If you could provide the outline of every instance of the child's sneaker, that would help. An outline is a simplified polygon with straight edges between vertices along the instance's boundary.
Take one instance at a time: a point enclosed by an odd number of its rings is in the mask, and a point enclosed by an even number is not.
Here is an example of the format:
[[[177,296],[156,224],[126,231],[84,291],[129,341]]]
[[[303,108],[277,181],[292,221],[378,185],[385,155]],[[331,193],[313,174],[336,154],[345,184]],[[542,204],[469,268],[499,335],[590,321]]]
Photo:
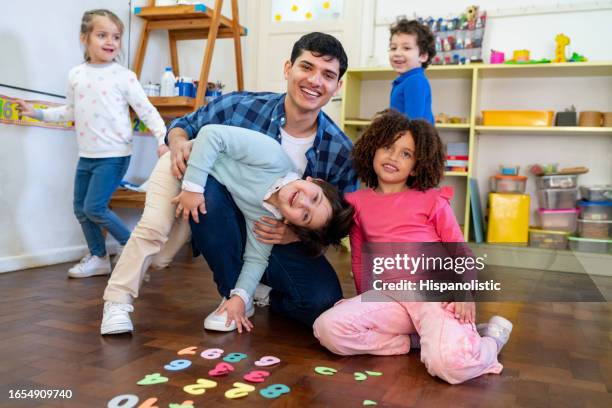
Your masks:
[[[105,301],[103,315],[100,331],[101,335],[110,334],[128,333],[133,331],[133,325],[128,313],[133,312],[134,309],[132,305],[128,304]]]
[[[264,284],[259,283],[256,288],[253,298],[253,302],[256,306],[261,307],[269,306],[270,302],[269,295],[272,289],[272,288]]]
[[[503,317],[499,316],[492,316],[487,324],[481,324],[477,326],[477,330],[481,336],[491,337],[496,341],[498,348],[498,354],[504,346],[508,341],[513,328],[513,324],[508,320]]]
[[[217,311],[221,306],[227,299],[223,298],[218,308],[217,308],[206,317],[204,321],[204,328],[208,330],[219,331],[227,332],[236,330],[236,325],[235,321],[232,321],[229,326],[226,326],[228,315],[227,311],[217,315]],[[249,318],[254,315],[254,309],[252,301],[246,306],[245,316]]]
[[[68,274],[69,278],[83,278],[100,275],[107,275],[111,274],[111,267],[108,253],[103,257],[94,256],[90,254],[84,257],[80,262],[69,269]]]

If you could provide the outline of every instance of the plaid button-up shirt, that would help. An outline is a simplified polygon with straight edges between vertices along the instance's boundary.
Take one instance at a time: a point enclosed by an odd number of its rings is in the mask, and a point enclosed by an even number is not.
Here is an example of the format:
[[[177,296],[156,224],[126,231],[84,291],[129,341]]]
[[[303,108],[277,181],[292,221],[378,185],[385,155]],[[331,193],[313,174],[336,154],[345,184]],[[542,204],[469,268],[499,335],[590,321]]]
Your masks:
[[[285,94],[269,93],[234,92],[215,99],[191,114],[174,120],[168,130],[178,127],[184,129],[190,139],[195,138],[202,127],[208,124],[222,124],[250,129],[266,134],[281,143],[280,128],[287,122],[284,107]],[[322,179],[334,185],[343,193],[355,191],[359,185],[350,157],[352,142],[322,110],[317,117],[317,133],[312,147],[306,152],[307,164],[304,175]]]

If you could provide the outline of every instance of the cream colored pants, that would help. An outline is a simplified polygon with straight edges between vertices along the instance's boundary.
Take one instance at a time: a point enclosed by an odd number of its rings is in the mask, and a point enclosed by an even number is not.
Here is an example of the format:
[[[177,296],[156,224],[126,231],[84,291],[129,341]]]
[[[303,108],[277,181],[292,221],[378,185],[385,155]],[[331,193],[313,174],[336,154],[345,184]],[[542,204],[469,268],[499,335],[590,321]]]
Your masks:
[[[139,290],[146,271],[150,265],[158,269],[166,267],[172,260],[178,251],[189,239],[191,233],[189,223],[175,219],[175,205],[171,204],[171,199],[180,193],[181,183],[171,174],[171,165],[170,152],[166,152],[158,161],[149,179],[149,183],[142,217],[133,231],[109,280],[103,296],[105,301],[131,304],[134,298],[138,297]]]

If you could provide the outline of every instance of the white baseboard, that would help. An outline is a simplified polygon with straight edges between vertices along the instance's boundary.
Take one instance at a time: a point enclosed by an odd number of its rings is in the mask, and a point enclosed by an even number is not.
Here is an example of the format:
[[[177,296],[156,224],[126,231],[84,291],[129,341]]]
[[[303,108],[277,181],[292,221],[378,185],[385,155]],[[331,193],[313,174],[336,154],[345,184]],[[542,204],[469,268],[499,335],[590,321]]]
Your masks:
[[[86,244],[85,245],[51,249],[35,253],[30,253],[16,256],[0,257],[0,273],[11,272],[26,269],[39,267],[80,260],[88,251]],[[116,251],[117,244],[114,242],[107,242],[107,249],[110,254],[114,254]]]

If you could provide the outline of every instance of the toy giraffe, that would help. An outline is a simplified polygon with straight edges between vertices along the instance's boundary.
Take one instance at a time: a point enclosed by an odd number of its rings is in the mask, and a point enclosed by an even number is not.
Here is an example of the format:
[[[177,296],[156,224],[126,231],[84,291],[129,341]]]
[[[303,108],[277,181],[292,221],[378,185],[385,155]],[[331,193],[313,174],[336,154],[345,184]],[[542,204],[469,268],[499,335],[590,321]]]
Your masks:
[[[565,47],[570,44],[570,39],[562,33],[555,36],[556,47],[555,54],[555,58],[553,62],[566,62],[565,51]]]

